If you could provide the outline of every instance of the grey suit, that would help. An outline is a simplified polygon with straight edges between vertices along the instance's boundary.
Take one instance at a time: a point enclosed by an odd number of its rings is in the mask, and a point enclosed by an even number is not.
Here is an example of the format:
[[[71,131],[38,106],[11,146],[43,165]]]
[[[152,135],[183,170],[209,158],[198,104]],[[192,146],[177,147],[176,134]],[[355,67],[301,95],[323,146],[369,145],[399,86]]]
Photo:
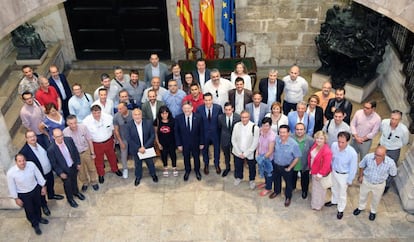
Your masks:
[[[226,167],[226,170],[230,170],[230,165],[231,145],[231,137],[234,125],[236,123],[240,121],[240,115],[236,113],[233,113],[233,116],[230,128],[226,122],[226,115],[224,114],[219,115],[218,120],[218,124],[220,131],[221,129],[220,140],[221,147],[222,149],[224,154]]]
[[[144,80],[147,86],[150,87],[152,78],[153,78],[152,73],[151,62],[144,67]],[[159,77],[161,82],[161,86],[164,87],[165,85],[165,78],[168,74],[168,68],[166,64],[159,62],[159,69],[160,73]]]
[[[152,114],[151,107],[149,101],[148,101],[142,104],[142,111],[143,119],[146,119],[153,120],[157,117],[153,117],[153,112]],[[158,115],[158,111],[161,106],[165,105],[163,101],[160,101],[156,100],[156,112]]]
[[[250,113],[250,120],[254,123],[260,127],[261,126],[261,122],[262,120],[265,116],[269,109],[268,108],[267,104],[263,103],[260,103],[260,107],[259,118],[256,123],[254,120],[254,107],[253,101],[252,103],[248,103],[246,106],[246,110]]]

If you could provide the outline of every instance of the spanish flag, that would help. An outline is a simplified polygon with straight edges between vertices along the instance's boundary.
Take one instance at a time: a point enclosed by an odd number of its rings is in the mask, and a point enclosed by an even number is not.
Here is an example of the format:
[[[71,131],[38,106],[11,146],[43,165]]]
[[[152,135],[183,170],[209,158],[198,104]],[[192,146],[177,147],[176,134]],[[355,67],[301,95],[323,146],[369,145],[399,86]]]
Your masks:
[[[182,36],[184,40],[184,44],[186,48],[192,48],[194,45],[194,35],[192,19],[192,15],[191,11],[190,0],[177,0],[177,10],[176,14],[180,19],[180,33]]]
[[[210,47],[215,43],[216,39],[215,21],[214,14],[214,0],[200,0],[199,23],[201,38],[201,46],[205,54],[207,59],[214,57],[214,49]]]

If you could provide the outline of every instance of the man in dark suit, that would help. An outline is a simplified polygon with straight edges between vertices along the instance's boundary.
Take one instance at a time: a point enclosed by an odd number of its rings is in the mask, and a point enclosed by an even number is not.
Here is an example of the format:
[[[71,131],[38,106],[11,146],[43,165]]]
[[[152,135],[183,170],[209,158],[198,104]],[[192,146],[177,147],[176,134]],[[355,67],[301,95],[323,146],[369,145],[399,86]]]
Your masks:
[[[126,135],[125,139],[127,140],[129,153],[134,157],[135,165],[135,174],[136,178],[134,184],[138,186],[142,177],[142,161],[145,161],[148,168],[149,172],[152,177],[153,182],[158,183],[158,178],[156,175],[154,163],[153,158],[149,158],[141,160],[138,156],[138,152],[144,154],[146,149],[154,147],[155,135],[154,129],[152,124],[153,120],[143,119],[142,111],[137,108],[132,111],[132,115],[133,119],[127,124],[126,129]]]
[[[213,104],[213,99],[212,94],[208,92],[203,95],[204,104],[198,107],[197,112],[201,117],[203,121],[204,143],[204,147],[202,151],[204,164],[205,163],[204,172],[207,176],[209,173],[209,145],[213,143],[214,151],[214,164],[216,169],[216,173],[219,174],[221,173],[221,169],[219,164],[220,154],[220,144],[218,122],[218,115],[222,114],[222,110],[221,106],[217,104]]]
[[[159,109],[161,106],[165,105],[163,101],[161,101],[157,100],[157,93],[153,90],[149,90],[148,93],[148,101],[142,104],[142,111],[143,119],[155,120],[156,117]]]
[[[183,152],[184,162],[185,168],[184,181],[187,181],[191,172],[190,153],[193,157],[194,161],[194,170],[196,174],[196,178],[201,181],[200,165],[200,161],[199,156],[200,152],[204,147],[204,139],[203,124],[202,119],[199,114],[192,112],[192,105],[190,101],[185,101],[182,107],[184,112],[176,117],[175,126],[175,138],[177,147],[179,151]]]
[[[196,61],[196,71],[195,69],[192,73],[195,80],[200,86],[200,87],[203,93],[204,91],[204,86],[207,81],[210,80],[210,70],[206,68],[206,63],[205,59],[201,58]]]
[[[62,109],[64,117],[65,118],[69,115],[68,102],[69,100],[72,96],[72,92],[69,84],[65,76],[65,75],[60,73],[58,67],[55,65],[51,65],[49,69],[49,71],[51,75],[49,78],[49,84],[53,86],[56,90],[62,102]]]
[[[229,102],[231,103],[235,110],[235,113],[240,114],[245,108],[246,104],[252,102],[252,91],[249,90],[244,88],[244,79],[238,76],[235,80],[235,84],[236,88],[231,90],[229,90],[228,94],[229,98]]]
[[[62,195],[55,194],[54,187],[54,177],[51,164],[47,155],[47,150],[46,152],[47,147],[41,146],[43,145],[37,143],[37,137],[34,131],[29,130],[25,132],[26,143],[23,147],[19,152],[25,156],[27,161],[33,162],[40,171],[46,181],[46,185],[48,197],[48,199],[54,199],[59,200],[64,199]],[[46,216],[50,216],[50,211],[47,205],[46,196],[42,194],[41,199],[41,205],[43,212]]]
[[[278,76],[278,71],[272,68],[269,72],[268,78],[264,78],[260,80],[259,85],[259,90],[262,95],[262,102],[267,104],[269,108],[272,104],[272,103],[276,101],[281,103],[281,96],[283,92],[284,88],[285,85],[283,81],[277,78]]]
[[[345,98],[345,89],[340,87],[335,90],[335,98],[330,99],[325,110],[324,116],[325,116],[327,120],[329,120],[333,119],[333,116],[336,109],[340,109],[345,113],[344,122],[346,122],[349,126],[352,112],[352,103]]]
[[[185,81],[184,73],[181,70],[181,68],[179,64],[177,63],[173,63],[171,66],[171,73],[165,76],[165,84],[164,88],[168,89],[168,82],[171,80],[176,80],[178,85],[178,89],[182,89],[183,84]]]
[[[54,170],[58,176],[62,179],[65,192],[69,205],[74,208],[78,207],[77,203],[72,196],[77,196],[80,200],[85,200],[85,196],[78,191],[77,175],[80,168],[80,156],[72,138],[70,137],[64,137],[63,132],[57,128],[53,130],[54,142],[50,144],[50,145],[47,151],[48,156]]]
[[[249,112],[250,116],[250,120],[258,126],[260,127],[261,126],[261,122],[264,117],[269,110],[268,106],[264,103],[262,101],[262,96],[260,92],[255,91],[253,94],[253,102],[250,103],[246,105],[246,110]]]
[[[230,170],[230,158],[232,146],[231,141],[231,137],[234,125],[236,123],[240,121],[240,115],[236,113],[234,113],[234,109],[231,103],[227,102],[224,106],[224,114],[219,115],[218,121],[219,129],[221,130],[220,134],[220,141],[221,147],[223,151],[225,159],[226,169],[222,172],[222,177],[226,177],[228,174]]]

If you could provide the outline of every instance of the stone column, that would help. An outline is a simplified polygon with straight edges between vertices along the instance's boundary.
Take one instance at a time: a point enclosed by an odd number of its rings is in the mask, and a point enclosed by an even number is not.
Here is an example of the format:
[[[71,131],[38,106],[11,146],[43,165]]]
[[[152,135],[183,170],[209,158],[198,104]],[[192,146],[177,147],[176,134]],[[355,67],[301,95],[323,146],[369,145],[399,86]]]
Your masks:
[[[410,213],[414,213],[414,143],[410,148],[406,155],[405,161],[404,159],[401,164],[398,168],[398,172],[395,180],[396,186],[400,196],[401,202],[402,200],[403,209]]]
[[[16,209],[20,208],[15,204],[15,200],[10,197],[8,188],[7,184],[6,173],[13,161],[13,157],[15,153],[10,137],[9,132],[2,132],[0,135],[0,193],[0,209]],[[3,114],[0,111],[0,130],[5,131],[9,129],[7,128]]]

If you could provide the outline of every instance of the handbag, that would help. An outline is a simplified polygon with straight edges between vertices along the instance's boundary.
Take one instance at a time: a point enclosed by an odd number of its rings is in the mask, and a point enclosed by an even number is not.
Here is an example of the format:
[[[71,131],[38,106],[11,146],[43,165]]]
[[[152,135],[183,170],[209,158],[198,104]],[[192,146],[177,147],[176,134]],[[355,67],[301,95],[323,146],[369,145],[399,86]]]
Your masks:
[[[330,172],[328,175],[321,178],[320,180],[321,186],[325,189],[327,189],[333,186],[332,181],[332,176]]]

